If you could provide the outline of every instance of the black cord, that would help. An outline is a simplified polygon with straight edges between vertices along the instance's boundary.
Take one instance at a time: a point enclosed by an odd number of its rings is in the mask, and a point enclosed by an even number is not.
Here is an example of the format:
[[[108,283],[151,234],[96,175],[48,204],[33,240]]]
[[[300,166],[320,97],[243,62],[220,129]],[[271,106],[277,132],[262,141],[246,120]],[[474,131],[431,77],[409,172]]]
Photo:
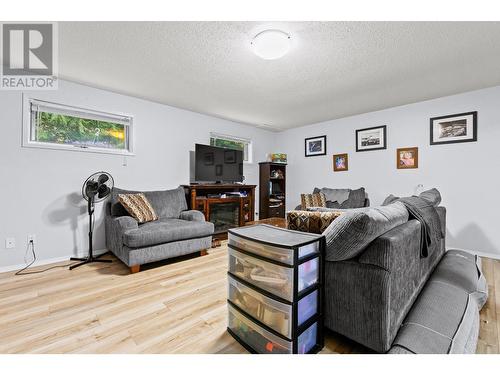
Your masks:
[[[31,239],[28,243],[27,248],[27,252],[29,249],[31,245],[31,248],[33,256],[33,260],[27,265],[22,269],[16,272],[15,275],[19,275],[24,271],[30,267],[31,265],[35,263],[36,259],[36,255],[34,245],[34,241]],[[26,257],[25,260],[26,262]]]
[[[55,268],[67,267],[74,263],[72,263],[64,265],[60,265],[52,266],[48,268],[41,270],[38,271],[22,272],[26,270],[35,263],[36,259],[36,255],[34,241],[30,240],[28,244],[27,251],[31,247],[33,258],[33,260],[27,265],[22,269],[16,272],[14,275],[26,275],[42,273]]]
[[[48,268],[41,270],[38,271],[22,272],[26,270],[35,263],[36,259],[36,257],[34,241],[31,239],[28,244],[27,250],[27,252],[31,245],[31,247],[33,258],[33,260],[27,265],[22,269],[16,272],[14,275],[25,275],[42,273],[55,268],[59,268],[71,266],[72,264],[76,264],[76,262],[67,264],[65,265],[60,265],[52,266]],[[90,226],[90,230],[93,231],[95,223],[95,215],[92,215],[91,223]],[[93,213],[94,206],[93,204],[92,207],[92,211]]]

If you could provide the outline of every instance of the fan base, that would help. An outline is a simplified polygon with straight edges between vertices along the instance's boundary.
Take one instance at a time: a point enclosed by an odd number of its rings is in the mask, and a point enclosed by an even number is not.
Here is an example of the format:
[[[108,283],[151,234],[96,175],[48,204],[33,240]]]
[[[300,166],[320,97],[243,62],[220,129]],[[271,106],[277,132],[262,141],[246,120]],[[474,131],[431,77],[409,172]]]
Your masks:
[[[70,266],[68,270],[71,270],[85,264],[96,262],[103,263],[111,263],[112,261],[113,260],[103,259],[99,259],[99,257],[104,255],[108,253],[105,253],[95,257],[78,258],[72,257],[71,256],[70,261],[79,261],[82,263],[75,264]]]

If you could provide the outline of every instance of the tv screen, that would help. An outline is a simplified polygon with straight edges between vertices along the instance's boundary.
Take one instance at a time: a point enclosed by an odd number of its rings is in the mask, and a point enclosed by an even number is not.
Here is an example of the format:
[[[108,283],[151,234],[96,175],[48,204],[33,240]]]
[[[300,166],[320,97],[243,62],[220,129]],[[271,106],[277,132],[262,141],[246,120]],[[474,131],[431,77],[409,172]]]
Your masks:
[[[243,151],[235,150],[212,146],[197,144],[195,146],[195,178],[196,182],[243,182]]]

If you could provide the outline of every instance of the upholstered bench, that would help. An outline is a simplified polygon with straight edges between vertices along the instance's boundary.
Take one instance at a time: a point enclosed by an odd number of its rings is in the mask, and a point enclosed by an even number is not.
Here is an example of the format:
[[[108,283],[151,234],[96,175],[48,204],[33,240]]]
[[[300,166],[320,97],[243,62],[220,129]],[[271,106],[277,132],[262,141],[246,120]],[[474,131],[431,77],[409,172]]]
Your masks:
[[[423,290],[409,312],[399,330],[389,354],[409,354],[413,353],[444,354],[475,353],[479,332],[479,311],[486,302],[488,295],[487,283],[481,271],[481,261],[479,257],[463,251],[455,250],[449,250],[445,254],[426,284]]]

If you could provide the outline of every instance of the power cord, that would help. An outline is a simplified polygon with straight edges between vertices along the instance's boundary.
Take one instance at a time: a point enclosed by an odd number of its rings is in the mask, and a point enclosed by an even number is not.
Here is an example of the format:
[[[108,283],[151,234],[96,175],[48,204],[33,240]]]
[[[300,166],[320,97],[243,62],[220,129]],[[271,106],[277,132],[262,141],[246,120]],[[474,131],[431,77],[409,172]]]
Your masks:
[[[55,268],[67,267],[73,263],[68,264],[64,265],[60,265],[52,266],[48,268],[41,270],[37,271],[23,272],[26,270],[30,267],[35,263],[36,259],[35,245],[33,239],[31,239],[28,243],[26,251],[27,254],[30,248],[31,248],[33,259],[31,262],[22,269],[16,272],[14,275],[25,275],[42,273]],[[25,260],[26,262],[26,257]]]

